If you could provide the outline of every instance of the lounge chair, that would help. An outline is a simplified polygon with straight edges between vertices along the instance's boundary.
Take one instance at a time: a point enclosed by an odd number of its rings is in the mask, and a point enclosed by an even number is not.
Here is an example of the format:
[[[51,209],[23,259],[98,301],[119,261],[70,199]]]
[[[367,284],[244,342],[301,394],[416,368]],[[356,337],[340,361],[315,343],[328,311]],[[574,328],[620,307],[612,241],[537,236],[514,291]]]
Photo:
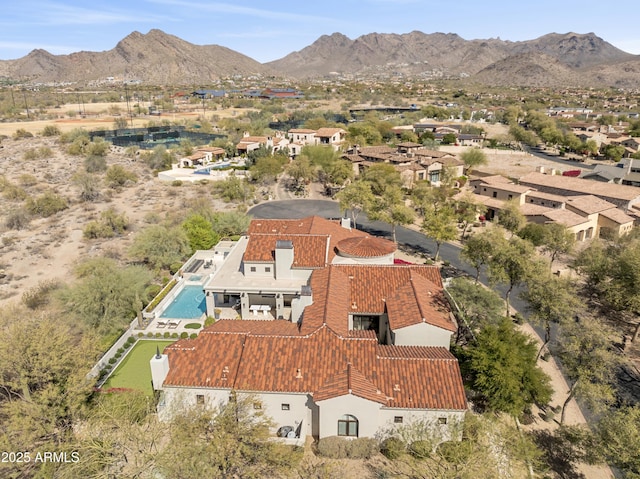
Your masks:
[[[168,325],[167,324],[165,321],[160,321],[160,320],[156,322],[156,327],[159,328],[163,328]]]

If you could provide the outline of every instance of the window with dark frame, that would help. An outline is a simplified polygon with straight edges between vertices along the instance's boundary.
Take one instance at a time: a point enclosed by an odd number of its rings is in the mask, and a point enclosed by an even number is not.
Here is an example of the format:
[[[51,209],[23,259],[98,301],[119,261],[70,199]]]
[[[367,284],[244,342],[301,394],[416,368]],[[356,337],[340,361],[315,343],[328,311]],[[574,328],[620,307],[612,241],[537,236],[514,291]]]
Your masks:
[[[261,410],[262,408],[262,404],[259,402],[254,402],[253,404],[253,408],[257,410]]]
[[[205,403],[205,396],[200,394],[197,394],[196,397],[196,401],[197,405],[204,405]]]
[[[445,417],[439,417],[438,420],[438,424],[444,425],[447,424],[447,418]]]
[[[282,403],[281,405],[281,409],[287,411],[291,410],[290,409],[290,404],[286,403]]]
[[[394,416],[394,423],[399,423],[397,424],[403,423],[403,416]]]
[[[358,421],[356,417],[351,415],[343,415],[341,419],[338,422],[338,436],[353,437],[358,437]]]
[[[271,272],[271,268],[272,267],[269,266],[265,267],[265,272]]]
[[[256,272],[256,268],[255,266],[251,266],[250,268],[250,272]]]

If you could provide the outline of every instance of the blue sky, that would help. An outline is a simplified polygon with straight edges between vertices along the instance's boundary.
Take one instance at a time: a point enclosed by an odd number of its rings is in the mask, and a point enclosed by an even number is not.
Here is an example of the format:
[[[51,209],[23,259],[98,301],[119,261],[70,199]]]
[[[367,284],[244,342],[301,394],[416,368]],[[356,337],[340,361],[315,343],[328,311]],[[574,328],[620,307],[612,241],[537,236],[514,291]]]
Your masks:
[[[637,27],[638,12],[637,1],[622,0],[608,4],[599,0],[546,0],[511,2],[503,0],[458,0],[454,2],[439,0],[364,0],[276,1],[239,0],[224,2],[197,0],[94,0],[32,1],[8,0],[0,11],[0,60],[20,58],[34,49],[41,48],[55,54],[65,54],[83,50],[100,51],[113,49],[118,41],[134,31],[146,33],[155,27],[197,45],[214,44],[225,46],[262,62],[274,60],[305,47],[322,35],[340,32],[352,39],[367,33],[407,33],[411,31],[457,33],[464,39],[491,38],[516,41],[533,39],[548,33],[593,33],[628,53],[640,54],[640,31]]]

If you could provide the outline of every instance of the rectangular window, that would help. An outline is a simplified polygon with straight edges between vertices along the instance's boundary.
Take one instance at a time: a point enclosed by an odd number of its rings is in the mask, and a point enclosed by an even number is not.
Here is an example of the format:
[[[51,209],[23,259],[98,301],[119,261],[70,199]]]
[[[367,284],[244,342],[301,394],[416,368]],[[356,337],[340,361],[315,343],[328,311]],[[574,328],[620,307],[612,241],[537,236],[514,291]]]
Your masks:
[[[395,416],[394,419],[394,423],[403,423],[403,416]]]
[[[204,405],[205,401],[205,399],[204,395],[202,395],[198,394],[197,396],[196,394],[196,403],[199,405]]]
[[[256,272],[256,268],[255,266],[251,266],[250,268],[250,272]]]
[[[262,408],[262,404],[259,402],[254,402],[253,404],[253,408],[257,410],[263,409]]]
[[[439,417],[438,420],[438,424],[445,425],[447,424],[447,418],[445,417]]]
[[[281,405],[281,409],[287,411],[291,410],[290,409],[290,404],[286,403],[282,403]]]
[[[497,197],[497,193],[495,190],[492,194],[492,195],[495,199]]]
[[[511,194],[509,194],[508,197],[509,200],[513,198],[513,195]]]
[[[267,266],[266,268],[265,266],[265,272],[271,272],[271,267]]]

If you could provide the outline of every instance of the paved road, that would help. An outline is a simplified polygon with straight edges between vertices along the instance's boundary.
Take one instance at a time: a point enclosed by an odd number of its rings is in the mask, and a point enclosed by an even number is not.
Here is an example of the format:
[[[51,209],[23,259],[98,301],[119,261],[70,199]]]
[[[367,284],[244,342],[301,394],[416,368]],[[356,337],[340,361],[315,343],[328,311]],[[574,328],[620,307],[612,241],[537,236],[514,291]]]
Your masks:
[[[302,218],[307,216],[314,215],[326,218],[340,218],[341,214],[337,203],[329,200],[284,200],[264,203],[250,209],[248,213],[257,218],[271,219],[275,218],[290,219]],[[436,246],[433,241],[425,237],[422,233],[403,227],[398,227],[396,233],[398,243],[419,253],[431,255],[435,252]],[[441,259],[450,263],[453,267],[475,277],[475,270],[459,258],[460,247],[446,243],[441,245],[440,252]],[[358,216],[357,228],[375,235],[391,237],[391,227],[385,223],[374,221],[369,221],[363,213]],[[518,298],[519,290],[515,289],[511,295],[511,303],[513,307],[524,314],[526,303]],[[480,280],[487,285],[488,281],[485,274],[481,274]],[[505,288],[497,286],[498,290],[504,294]]]

